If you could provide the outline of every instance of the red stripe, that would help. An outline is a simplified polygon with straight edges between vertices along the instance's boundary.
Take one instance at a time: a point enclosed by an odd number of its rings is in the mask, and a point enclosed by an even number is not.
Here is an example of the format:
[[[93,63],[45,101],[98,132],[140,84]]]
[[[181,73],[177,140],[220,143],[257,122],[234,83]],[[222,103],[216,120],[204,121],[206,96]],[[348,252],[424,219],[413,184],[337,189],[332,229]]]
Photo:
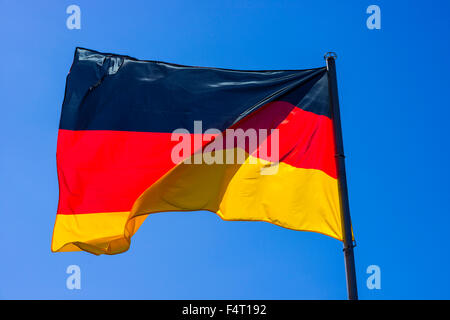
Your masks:
[[[175,165],[171,159],[172,148],[180,142],[171,140],[171,133],[130,132],[126,131],[81,131],[59,130],[57,159],[60,194],[58,214],[72,214],[129,211],[137,197]],[[280,135],[280,153],[281,161],[296,167],[319,169],[336,179],[332,122],[328,117],[301,110],[286,102],[275,102],[267,105],[234,126],[244,129],[253,128],[278,128]],[[191,141],[197,138],[191,133]]]

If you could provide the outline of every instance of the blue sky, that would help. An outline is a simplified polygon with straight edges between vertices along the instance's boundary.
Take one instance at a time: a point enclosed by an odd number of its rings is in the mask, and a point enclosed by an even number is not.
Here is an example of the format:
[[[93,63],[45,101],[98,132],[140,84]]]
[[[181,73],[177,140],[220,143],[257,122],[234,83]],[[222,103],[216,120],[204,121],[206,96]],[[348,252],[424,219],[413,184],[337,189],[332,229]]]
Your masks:
[[[450,299],[449,248],[448,230],[450,223],[449,117],[450,57],[448,1],[154,1],[26,1],[0,0],[1,61],[0,86],[2,125],[0,129],[0,211],[2,228],[0,234],[0,298],[57,299],[346,299],[344,263],[341,242],[322,235],[289,230],[263,222],[225,222],[212,213],[165,213],[150,216],[133,239],[131,250],[116,256],[95,256],[85,253],[50,253],[50,245],[58,194],[55,157],[57,133],[65,83],[76,46],[129,55],[137,58],[167,61],[181,64],[241,69],[297,69],[324,66],[323,54],[330,50],[338,53],[337,66],[351,210],[357,244],[355,251],[360,299]],[[81,266],[82,290],[66,290],[66,267],[73,264]],[[71,3],[81,7],[81,30],[68,30],[66,9]],[[381,30],[368,30],[366,9],[371,3],[381,7]],[[370,264],[381,267],[381,290],[368,290],[366,269]]]

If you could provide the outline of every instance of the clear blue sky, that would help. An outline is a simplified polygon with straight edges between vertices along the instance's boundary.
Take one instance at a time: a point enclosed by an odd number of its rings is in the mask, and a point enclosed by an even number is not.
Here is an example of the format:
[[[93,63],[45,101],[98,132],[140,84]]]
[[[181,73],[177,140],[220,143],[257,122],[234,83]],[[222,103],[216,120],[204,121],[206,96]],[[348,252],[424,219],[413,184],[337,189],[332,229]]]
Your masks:
[[[346,292],[342,243],[320,234],[293,231],[262,222],[225,222],[212,213],[167,213],[151,215],[133,239],[131,249],[126,253],[115,256],[96,256],[85,253],[50,253],[50,244],[57,204],[58,191],[55,158],[58,125],[65,83],[76,46],[181,64],[242,69],[287,69],[324,66],[323,53],[335,50],[339,56],[337,63],[352,218],[358,246],[355,250],[360,297],[364,299],[413,299],[450,298],[449,248],[450,202],[449,138],[450,94],[449,1],[148,1],[46,1],[0,0],[1,67],[0,76],[1,121],[0,132],[0,222],[0,298],[81,299],[103,298],[198,299],[346,299]],[[66,287],[66,267],[72,264],[80,265],[82,274],[82,289],[70,291]],[[381,7],[381,30],[368,30],[366,8],[373,3]],[[66,9],[72,3],[81,7],[81,30],[68,30]],[[381,290],[368,290],[366,268],[373,263],[381,268]]]

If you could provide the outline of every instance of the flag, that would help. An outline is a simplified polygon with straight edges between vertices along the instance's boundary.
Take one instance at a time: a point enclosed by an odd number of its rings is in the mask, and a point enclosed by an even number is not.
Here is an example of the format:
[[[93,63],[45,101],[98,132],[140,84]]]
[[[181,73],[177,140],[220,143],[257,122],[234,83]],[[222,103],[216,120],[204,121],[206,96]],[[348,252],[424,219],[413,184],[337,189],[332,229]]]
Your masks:
[[[67,77],[57,142],[57,165],[59,185],[59,200],[52,242],[52,252],[84,250],[96,254],[116,254],[128,250],[131,238],[150,213],[206,210],[215,213],[224,220],[263,221],[294,230],[317,232],[342,240],[342,236],[333,126],[329,100],[327,71],[325,67],[303,70],[247,71],[177,65],[163,62],[138,60],[124,55],[107,54],[77,47],[72,66]]]

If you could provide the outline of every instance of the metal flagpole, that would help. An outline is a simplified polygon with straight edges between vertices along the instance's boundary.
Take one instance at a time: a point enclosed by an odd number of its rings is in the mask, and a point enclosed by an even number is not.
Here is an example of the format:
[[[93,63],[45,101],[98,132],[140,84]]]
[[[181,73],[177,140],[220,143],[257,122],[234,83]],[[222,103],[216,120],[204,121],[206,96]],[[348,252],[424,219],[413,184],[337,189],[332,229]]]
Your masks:
[[[338,172],[338,182],[340,199],[341,217],[341,221],[343,236],[343,241],[347,284],[348,300],[358,300],[355,266],[354,253],[353,249],[354,247],[350,214],[346,174],[341,122],[337,83],[335,60],[338,56],[333,52],[328,52],[324,57],[327,63],[329,98],[330,106],[333,118],[336,149],[336,161]]]

